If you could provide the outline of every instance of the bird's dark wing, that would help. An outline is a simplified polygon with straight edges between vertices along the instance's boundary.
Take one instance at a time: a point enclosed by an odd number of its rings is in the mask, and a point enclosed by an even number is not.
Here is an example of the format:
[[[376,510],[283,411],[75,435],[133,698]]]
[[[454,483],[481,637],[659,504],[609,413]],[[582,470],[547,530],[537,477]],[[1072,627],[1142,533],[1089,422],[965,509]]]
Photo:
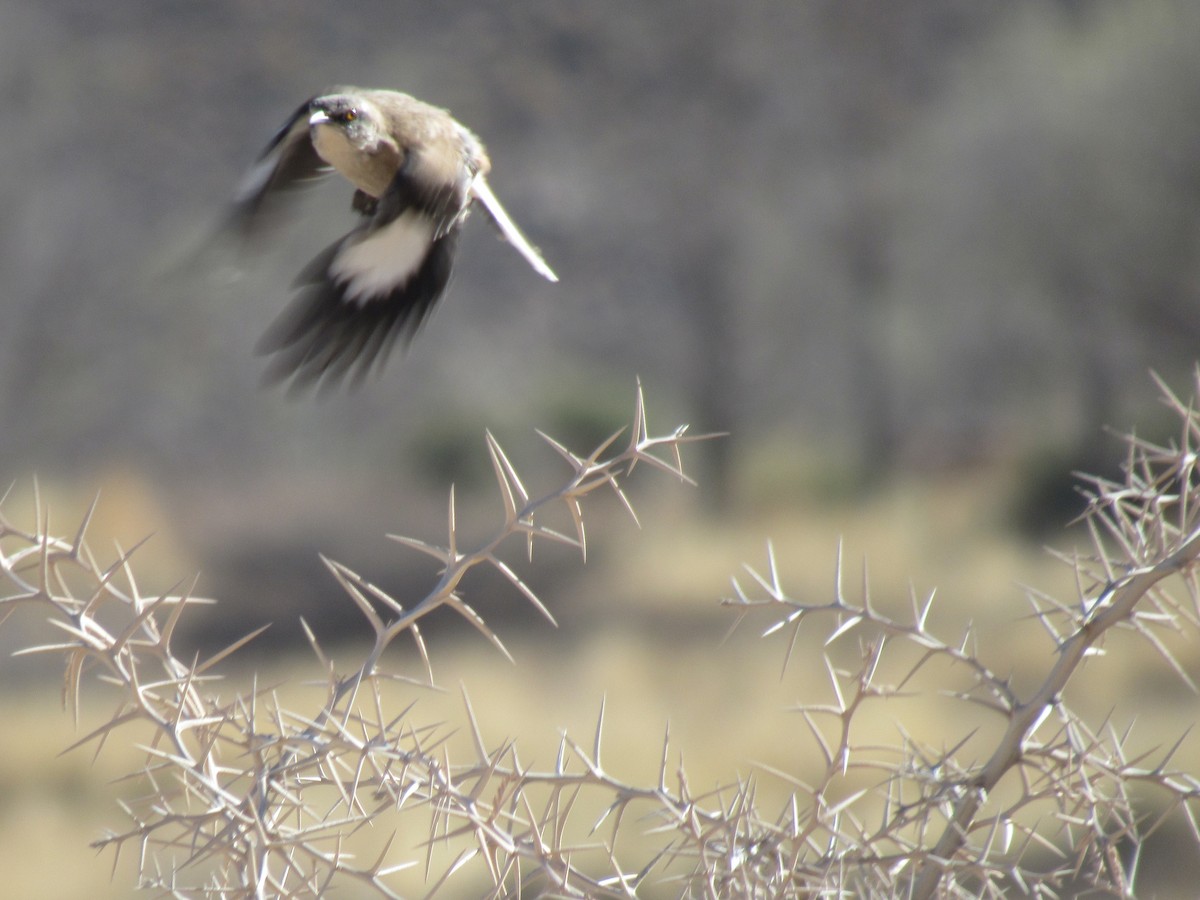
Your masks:
[[[227,222],[229,227],[246,238],[257,233],[276,208],[280,196],[296,188],[312,182],[332,169],[318,155],[311,142],[308,121],[311,111],[311,100],[301,105],[277,132],[238,186]]]
[[[301,272],[295,283],[298,293],[259,341],[258,352],[273,356],[266,373],[268,382],[290,381],[290,391],[302,391],[312,386],[334,387],[348,378],[354,386],[381,367],[398,338],[411,339],[444,292],[451,275],[455,247],[467,201],[466,185],[430,185],[412,173],[421,171],[419,159],[412,153],[377,203],[370,219],[322,252]]]

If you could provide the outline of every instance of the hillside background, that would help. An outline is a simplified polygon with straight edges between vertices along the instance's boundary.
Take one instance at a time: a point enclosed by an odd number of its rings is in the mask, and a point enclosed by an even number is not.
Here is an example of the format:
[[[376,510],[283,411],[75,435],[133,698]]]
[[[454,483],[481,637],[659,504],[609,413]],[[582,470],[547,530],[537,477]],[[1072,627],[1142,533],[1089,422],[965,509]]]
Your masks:
[[[374,2],[0,0],[0,481],[15,484],[6,508],[17,517],[32,506],[33,475],[63,531],[100,490],[101,529],[126,546],[154,531],[143,565],[153,592],[200,572],[198,593],[223,599],[219,613],[200,614],[186,639],[204,647],[273,621],[263,647],[295,646],[302,614],[327,640],[352,640],[361,624],[316,557],[323,551],[404,597],[424,590],[430,566],[382,537],[392,531],[435,540],[442,532],[449,484],[480,531],[497,509],[482,437],[490,428],[535,484],[553,483],[554,461],[533,433],[538,427],[582,452],[628,419],[638,376],[646,387],[652,427],[730,432],[690,459],[700,490],[649,482],[642,532],[603,509],[586,568],[565,551],[527,572],[564,624],[554,634],[490,582],[467,586],[504,635],[580,647],[600,629],[687,635],[708,648],[726,625],[715,605],[740,561],[760,562],[767,537],[786,547],[798,580],[827,590],[839,535],[907,591],[907,578],[958,590],[964,618],[1005,621],[1023,613],[1015,583],[1047,577],[1038,543],[1070,544],[1061,527],[1077,512],[1070,472],[1112,468],[1117,448],[1102,426],[1156,433],[1160,425],[1150,368],[1186,394],[1200,336],[1200,5],[1189,0],[996,2],[975,0],[839,0],[562,3]],[[313,190],[261,255],[198,254],[244,169],[300,100],[338,82],[398,88],[450,109],[488,144],[495,191],[563,280],[545,284],[478,219],[468,223],[451,291],[413,347],[358,393],[296,401],[260,387],[254,341],[284,303],[293,273],[351,222],[348,188],[334,179]],[[48,674],[33,661],[3,662],[0,677],[27,692]],[[17,616],[0,635],[5,654],[40,627]],[[443,638],[451,659],[466,628],[453,622]],[[469,634],[470,653],[492,653]],[[988,605],[1007,590],[1012,608]]]

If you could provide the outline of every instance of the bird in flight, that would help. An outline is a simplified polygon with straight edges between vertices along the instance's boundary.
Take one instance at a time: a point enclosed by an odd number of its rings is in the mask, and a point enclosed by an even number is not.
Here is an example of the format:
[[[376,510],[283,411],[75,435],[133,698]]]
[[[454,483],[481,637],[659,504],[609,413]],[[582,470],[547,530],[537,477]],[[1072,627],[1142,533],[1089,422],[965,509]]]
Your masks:
[[[262,230],[284,195],[335,170],[355,187],[351,208],[362,218],[352,230],[321,252],[300,272],[293,285],[298,293],[259,341],[258,351],[271,357],[266,374],[269,382],[291,381],[291,390],[359,383],[382,366],[397,338],[411,339],[446,289],[459,232],[472,206],[478,204],[507,240],[540,275],[553,282],[559,279],[512,221],[487,184],[490,162],[481,141],[447,112],[398,91],[342,87],[304,102],[277,132],[237,188],[229,227],[246,238]]]

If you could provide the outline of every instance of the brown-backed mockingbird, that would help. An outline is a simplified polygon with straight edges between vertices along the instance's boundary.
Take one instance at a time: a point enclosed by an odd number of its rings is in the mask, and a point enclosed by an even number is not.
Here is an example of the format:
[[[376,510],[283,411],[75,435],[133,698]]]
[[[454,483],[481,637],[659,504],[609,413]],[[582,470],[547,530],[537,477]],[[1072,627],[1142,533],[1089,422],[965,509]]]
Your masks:
[[[446,111],[396,91],[342,87],[304,102],[288,119],[244,178],[236,194],[229,225],[246,237],[262,228],[280,195],[335,169],[356,187],[351,207],[363,217],[359,224],[310,262],[295,279],[296,297],[258,342],[259,352],[273,355],[266,374],[270,381],[291,380],[293,389],[337,384],[348,378],[355,384],[382,365],[397,338],[410,339],[447,288],[457,237],[472,205],[477,201],[503,235],[541,276],[555,282],[558,278],[513,223],[485,180],[491,165],[481,141]]]

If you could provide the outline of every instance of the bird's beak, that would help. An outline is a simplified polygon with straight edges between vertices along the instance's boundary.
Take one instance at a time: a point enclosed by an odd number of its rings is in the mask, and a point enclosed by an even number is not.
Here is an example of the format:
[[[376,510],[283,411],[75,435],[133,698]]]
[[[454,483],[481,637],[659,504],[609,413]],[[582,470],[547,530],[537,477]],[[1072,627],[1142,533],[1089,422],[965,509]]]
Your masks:
[[[332,121],[327,114],[325,110],[317,109],[311,115],[309,121],[310,127],[329,123]]]

